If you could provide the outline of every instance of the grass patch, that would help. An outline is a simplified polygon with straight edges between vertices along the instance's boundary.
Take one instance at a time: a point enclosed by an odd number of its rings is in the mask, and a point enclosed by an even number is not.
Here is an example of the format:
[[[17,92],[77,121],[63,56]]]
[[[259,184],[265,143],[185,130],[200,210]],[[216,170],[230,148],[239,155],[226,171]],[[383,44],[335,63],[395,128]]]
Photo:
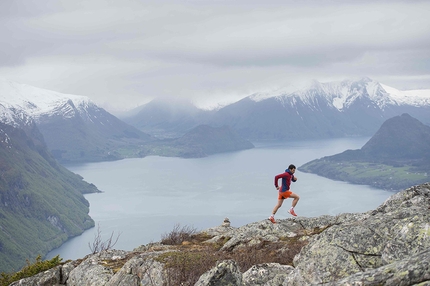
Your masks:
[[[40,255],[36,257],[34,264],[27,260],[27,265],[19,271],[15,273],[9,274],[5,273],[1,273],[0,286],[6,286],[12,283],[21,279],[33,276],[41,272],[45,271],[61,264],[62,259],[58,255],[50,260],[42,261],[41,257]]]
[[[368,185],[383,189],[400,190],[415,185],[424,183],[430,180],[429,175],[425,170],[419,170],[415,167],[410,165],[402,164],[395,166],[386,164],[355,161],[331,161],[327,159],[321,159],[319,160],[315,160],[304,165],[300,169],[301,171],[314,173],[326,177],[337,180],[345,181],[350,183]]]

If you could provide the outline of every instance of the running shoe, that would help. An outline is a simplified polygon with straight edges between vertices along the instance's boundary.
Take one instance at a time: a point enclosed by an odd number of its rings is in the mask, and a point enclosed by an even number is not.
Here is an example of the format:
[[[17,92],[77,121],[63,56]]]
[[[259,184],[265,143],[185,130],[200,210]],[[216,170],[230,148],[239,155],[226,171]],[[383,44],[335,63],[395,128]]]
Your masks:
[[[276,223],[276,222],[274,218],[275,217],[270,216],[272,217],[267,218],[274,224]]]
[[[296,216],[298,215],[294,212],[294,209],[290,209],[289,212],[291,215]]]

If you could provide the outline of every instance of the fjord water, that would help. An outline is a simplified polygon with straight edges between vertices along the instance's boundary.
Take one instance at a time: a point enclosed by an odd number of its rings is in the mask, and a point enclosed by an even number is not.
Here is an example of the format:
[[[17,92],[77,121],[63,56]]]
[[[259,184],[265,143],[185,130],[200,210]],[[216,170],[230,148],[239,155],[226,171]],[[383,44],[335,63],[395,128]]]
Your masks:
[[[72,171],[82,176],[87,182],[95,184],[103,193],[91,194],[85,196],[90,203],[90,215],[96,223],[96,227],[86,231],[81,235],[71,239],[57,249],[49,252],[47,259],[59,254],[64,260],[81,258],[90,253],[89,243],[93,243],[99,225],[103,241],[107,240],[112,233],[116,236],[120,234],[115,249],[130,250],[146,243],[160,241],[162,235],[171,231],[175,225],[189,226],[199,230],[220,225],[226,216],[230,219],[231,225],[237,227],[250,223],[267,219],[277,201],[277,191],[274,187],[274,176],[282,172],[292,163],[298,167],[311,160],[338,153],[348,149],[360,149],[370,138],[343,138],[339,139],[282,143],[254,143],[256,148],[243,151],[213,155],[205,158],[189,159],[152,156],[141,158],[67,166]],[[292,184],[292,190],[301,196],[295,212],[300,216],[313,217],[327,214],[332,215],[348,212],[363,212],[376,208],[394,193],[364,185],[354,185],[300,172],[300,167],[296,173],[298,181]],[[287,212],[292,202],[287,199],[275,218],[280,219],[291,217]]]

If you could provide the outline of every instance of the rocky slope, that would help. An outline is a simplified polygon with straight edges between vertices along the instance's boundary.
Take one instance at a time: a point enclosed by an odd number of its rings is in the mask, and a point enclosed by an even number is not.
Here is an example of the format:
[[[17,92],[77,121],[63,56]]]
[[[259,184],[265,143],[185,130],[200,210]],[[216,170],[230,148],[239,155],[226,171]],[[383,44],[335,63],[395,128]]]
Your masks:
[[[335,216],[324,216],[311,218],[299,217],[281,220],[275,225],[266,220],[235,228],[231,227],[228,223],[203,231],[197,235],[205,241],[198,244],[190,240],[183,241],[181,247],[154,243],[139,247],[132,251],[111,250],[87,256],[81,260],[68,262],[38,275],[13,283],[12,285],[197,285],[374,285],[430,285],[430,182],[409,188],[393,195],[376,209],[365,213],[346,213]],[[262,262],[242,269],[239,261],[232,259],[218,260],[193,281],[187,271],[196,270],[197,261],[206,260],[221,253],[230,254],[233,258],[235,253],[250,254],[252,249],[259,249],[253,254],[264,253],[266,257],[279,256],[288,256],[297,245],[301,245],[291,262],[283,264],[265,260],[261,257]],[[210,255],[197,255],[202,245],[212,246],[214,250]],[[183,280],[174,280],[174,276],[183,273]],[[176,263],[180,267],[174,271],[172,267]],[[195,255],[180,256],[186,253]]]

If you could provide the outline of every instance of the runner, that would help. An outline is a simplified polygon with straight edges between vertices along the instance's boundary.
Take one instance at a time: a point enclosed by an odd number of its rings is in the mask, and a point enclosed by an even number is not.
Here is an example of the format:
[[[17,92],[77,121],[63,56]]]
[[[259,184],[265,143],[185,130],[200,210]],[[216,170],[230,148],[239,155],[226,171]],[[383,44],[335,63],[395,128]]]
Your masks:
[[[295,170],[296,172],[296,168],[292,163],[285,171],[285,172],[276,176],[274,182],[275,188],[279,191],[278,198],[278,202],[276,206],[275,206],[269,219],[272,223],[276,223],[274,216],[278,210],[282,205],[285,199],[288,199],[289,197],[293,198],[292,205],[289,211],[290,215],[297,216],[294,210],[294,208],[297,204],[300,198],[299,196],[291,191],[290,188],[291,181],[296,182],[298,178],[294,176]],[[280,187],[278,185],[278,181],[281,177],[282,183]]]

